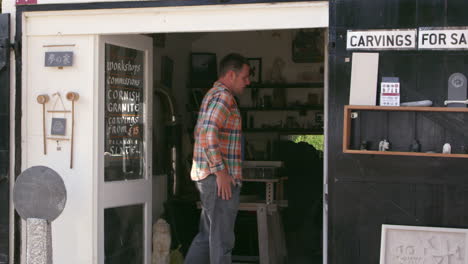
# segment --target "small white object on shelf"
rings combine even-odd
[[[428,107],[432,106],[433,102],[430,100],[420,100],[422,101],[417,101],[407,102],[401,103],[400,106],[415,107]]]
[[[389,142],[385,139],[379,142],[379,151],[385,151],[389,150]]]
[[[443,146],[443,151],[441,151],[445,154],[451,154],[451,145],[449,143],[445,143]]]

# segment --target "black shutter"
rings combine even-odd
[[[9,121],[10,113],[10,14],[0,14],[0,264],[5,264],[9,263],[9,205],[10,201],[9,190],[9,160],[10,119]]]

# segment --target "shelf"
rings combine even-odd
[[[294,129],[282,128],[252,128],[250,129],[243,129],[244,134],[245,133],[271,133],[292,134],[308,134],[319,135],[323,134],[323,130],[321,129],[306,129],[298,128]]]
[[[243,178],[242,181],[245,182],[260,182],[271,183],[275,183],[280,181],[280,178],[278,177],[274,178]]]
[[[384,151],[370,150],[360,150],[350,149],[351,139],[351,116],[353,111],[378,111],[401,112],[446,112],[444,113],[457,112],[468,113],[468,108],[458,107],[451,108],[447,107],[405,107],[383,106],[372,106],[350,105],[344,105],[343,132],[343,153],[354,154],[388,155],[411,156],[436,157],[461,158],[468,158],[468,154],[449,154],[429,152]]]
[[[296,83],[276,84],[271,84],[265,83],[248,86],[245,88],[322,88],[324,87],[324,83],[322,82],[308,82],[306,83]]]
[[[347,149],[349,150],[343,150],[344,153],[353,154],[365,154],[386,155],[390,155],[411,156],[415,156],[436,157],[447,157],[464,158],[468,158],[468,154],[450,154],[436,153],[414,152],[391,151],[384,151],[362,150],[351,150]]]
[[[345,105],[345,114],[349,110],[358,110],[381,111],[406,111],[413,112],[411,111],[430,112],[468,112],[468,108],[458,107],[406,107],[402,106],[398,107],[392,106],[376,106],[354,105]]]
[[[325,106],[321,105],[311,105],[309,106],[301,106],[281,107],[274,107],[264,108],[244,107],[240,107],[240,110],[243,111],[306,111],[319,110],[323,110]]]

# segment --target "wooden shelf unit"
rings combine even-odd
[[[285,134],[289,134],[294,135],[298,134],[311,135],[322,135],[323,133],[323,129],[314,129],[294,128],[247,128],[242,130],[245,133],[268,133]]]
[[[248,107],[240,107],[241,112],[242,111],[312,111],[316,110],[323,111],[324,107],[323,105],[309,105],[305,106],[298,106],[278,107],[266,107],[262,108]]]
[[[366,111],[390,111],[413,112],[468,112],[468,108],[464,108],[458,107],[454,108],[444,107],[407,107],[399,106],[401,107],[385,106],[373,106],[351,105],[344,105],[343,144],[343,153],[354,154],[364,154],[387,155],[414,156],[437,157],[468,158],[468,154],[452,154],[436,153],[416,152],[394,151],[386,151],[364,150],[356,150],[350,149],[351,125],[351,113],[356,110],[359,111],[363,110]]]

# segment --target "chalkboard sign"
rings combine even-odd
[[[144,174],[144,141],[143,113],[144,91],[144,52],[138,50],[106,44],[105,51],[106,52],[105,59],[105,181],[116,181],[142,178]]]
[[[51,131],[51,135],[65,135],[66,131],[66,118],[52,118]]]
[[[61,67],[72,66],[73,64],[73,52],[45,52],[45,66],[48,67]]]

